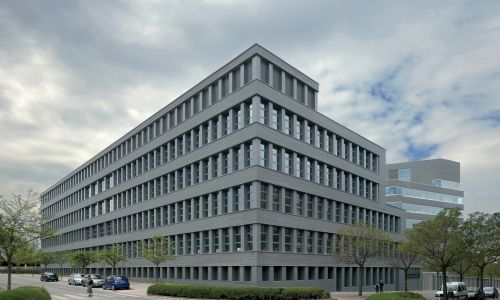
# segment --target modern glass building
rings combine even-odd
[[[433,159],[429,160],[390,164],[387,165],[388,177],[386,191],[386,204],[406,210],[406,227],[410,228],[415,224],[423,220],[433,219],[443,208],[450,208],[457,207],[463,210],[463,201],[464,193],[461,189],[460,184],[460,163],[443,159]]]
[[[358,268],[338,260],[336,256],[343,238],[337,234],[338,230],[360,220],[385,231],[395,239],[401,239],[402,210],[386,205],[381,200],[385,190],[385,149],[317,112],[319,84],[259,45],[254,45],[166,106],[45,191],[41,196],[43,216],[51,218],[46,224],[56,229],[58,236],[42,240],[42,249],[49,251],[85,251],[98,250],[115,243],[121,243],[128,261],[118,266],[118,272],[133,278],[155,278],[157,274],[152,264],[140,257],[140,241],[153,236],[166,236],[171,243],[174,259],[161,265],[160,276],[165,281],[217,284],[242,284],[278,286],[316,286],[331,290],[355,290],[359,279]],[[367,287],[382,279],[388,289],[394,288],[399,277],[396,270],[381,262],[367,265],[362,275]],[[90,265],[92,272],[110,274],[110,266]],[[51,265],[53,271],[61,271],[59,266]],[[387,244],[388,250],[394,250],[394,244]]]

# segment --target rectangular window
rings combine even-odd
[[[252,251],[253,249],[253,226],[251,225],[245,225],[245,229],[246,243],[245,249],[248,251]]]
[[[264,142],[260,144],[260,165],[264,167],[268,167],[269,152],[268,150],[269,144]]]
[[[261,251],[267,251],[268,241],[268,229],[269,231],[268,225],[261,225]]]
[[[303,216],[304,199],[305,195],[302,193],[298,193],[297,196],[297,208],[296,206],[297,211],[297,215]]]
[[[272,245],[273,251],[280,251],[281,237],[281,227],[275,226],[273,226],[272,229],[272,233],[273,235],[272,240]]]
[[[275,211],[281,211],[281,207],[280,203],[281,197],[281,189],[282,188],[273,186],[273,205],[272,209]]]
[[[293,193],[291,190],[287,189],[285,191],[285,213],[292,213],[292,207],[293,197]]]
[[[260,207],[264,209],[268,209],[269,198],[269,194],[268,189],[269,191],[269,187],[267,184],[261,183],[260,186]]]

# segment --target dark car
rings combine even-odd
[[[486,298],[499,298],[499,293],[496,287],[484,287],[483,289],[485,299]]]
[[[81,282],[83,287],[86,287],[88,282],[88,276],[90,275],[93,281],[92,287],[102,287],[104,283],[104,279],[101,275],[97,274],[85,274],[82,279]]]
[[[103,286],[103,289],[109,289],[113,290],[118,289],[130,289],[130,285],[127,277],[126,276],[118,275],[112,275],[105,279]]]
[[[478,289],[480,288],[474,287],[468,287],[467,292],[467,299],[484,299],[483,292]]]
[[[45,272],[41,274],[40,279],[42,281],[58,281],[58,275],[54,273],[50,272]]]

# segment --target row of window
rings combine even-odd
[[[225,281],[275,281],[308,280],[335,280],[337,291],[340,291],[342,287],[357,287],[359,267],[294,266],[197,266],[195,267],[161,267],[159,276],[157,276],[155,267],[117,267],[115,272],[133,278],[137,278],[169,280],[202,280]],[[364,286],[372,286],[382,281],[386,284],[395,284],[395,269],[386,267],[366,267],[362,270],[364,274],[363,281]],[[91,273],[104,274],[107,276],[111,275],[111,268],[89,268]],[[47,271],[59,273],[64,273],[79,272],[80,270],[64,268],[48,268]],[[256,275],[261,278],[255,278]]]
[[[343,246],[345,237],[338,234],[262,224],[245,225],[173,235],[166,237],[166,244],[161,247],[168,247],[169,255],[175,256],[220,253],[228,253],[252,251],[280,252],[325,255],[338,255],[349,250],[347,245]],[[122,242],[122,254],[128,259],[142,258],[145,250],[154,248],[150,239]],[[391,257],[395,256],[396,242],[381,242],[373,247],[380,247],[380,257]],[[86,235],[97,234],[96,232],[85,233]],[[48,240],[44,246],[51,246]]]
[[[352,224],[362,221],[369,225],[390,232],[400,233],[400,218],[395,216],[329,199],[323,198],[274,185],[258,182],[253,182],[197,197],[154,208],[116,219],[64,233],[60,236],[47,239],[48,245],[55,246],[85,240],[137,231],[220,215],[256,208],[261,208],[304,217],[314,218],[337,223]],[[133,205],[134,201],[131,194],[123,192],[110,198],[52,221],[49,225],[57,229],[77,224],[81,221],[99,216],[127,206]],[[259,197],[257,202],[255,196]]]
[[[248,83],[253,79],[257,79],[257,75],[252,77],[252,70],[253,58],[236,67],[232,70],[222,76],[200,92],[181,103],[143,129],[100,157],[83,169],[58,185],[49,191],[41,197],[42,204],[52,199],[56,196],[74,186],[139,148],[205,109],[209,106],[225,97]],[[261,70],[267,69],[274,70],[276,80],[283,77],[286,82],[287,87],[283,92],[303,103],[306,103],[306,94],[309,99],[315,99],[316,91],[310,87],[294,78],[289,74],[270,63],[261,59],[261,64],[265,66]],[[264,79],[274,75],[263,76],[261,80],[269,84],[269,80]],[[281,91],[281,84],[274,85],[270,85]],[[311,101],[313,110],[315,107],[315,101]]]
[[[368,199],[377,200],[378,196],[378,184],[359,176],[295,153],[287,149],[278,147],[270,143],[255,139],[178,169],[130,188],[121,193],[127,195],[126,206],[138,203],[222,176],[257,164],[258,161],[261,166],[324,185]],[[93,217],[107,211],[111,211],[122,207],[109,204],[111,197],[98,203],[89,205],[79,210],[50,221],[47,224],[56,228],[61,228],[68,224],[73,224],[75,217],[81,216],[85,219]],[[81,190],[64,200],[67,206],[71,206],[91,197],[98,190],[98,186],[89,186],[88,188]],[[51,206],[41,211],[44,218],[58,213],[57,206]],[[253,147],[259,147],[259,155],[254,154]],[[102,209],[93,209],[93,207],[102,207]],[[130,175],[129,171],[132,167],[125,171]],[[99,186],[103,188],[107,182]]]
[[[402,202],[386,202],[387,205],[389,205],[403,209],[408,212],[413,213],[432,215],[436,215],[443,210],[443,208],[431,206],[421,205]]]
[[[463,198],[458,196],[451,195],[421,190],[402,187],[391,186],[386,188],[386,196],[400,196],[430,200],[449,203],[458,204],[463,204]]]
[[[243,102],[196,127],[176,137],[153,150],[115,170],[83,188],[83,199],[86,199],[144,173],[151,169],[171,161],[208,143],[223,137],[250,124],[254,121],[253,116],[253,102],[259,103],[259,120],[264,124],[288,134],[359,165],[375,172],[378,168],[378,156],[369,151],[309,122],[279,108],[269,101],[257,99]],[[41,212],[46,216],[53,214],[77,203],[82,190],[79,190],[53,204]],[[297,128],[298,135],[293,135],[294,131],[288,130],[286,126],[282,125],[277,126],[275,122],[268,121],[276,119],[272,116],[281,116],[281,113],[285,116],[284,120],[292,121],[292,127]],[[273,115],[268,115],[271,110]],[[288,169],[283,172],[288,173]]]

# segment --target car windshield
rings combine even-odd
[[[453,284],[453,285],[451,284],[447,284],[447,291],[456,291],[458,287],[457,285]],[[441,291],[443,290],[443,287],[442,287],[438,290]]]
[[[76,278],[80,278],[83,277],[79,274],[77,274],[72,277]]]
[[[127,277],[125,276],[117,276],[116,275],[115,280],[122,280],[127,281]]]
[[[92,277],[92,279],[102,279],[104,278],[100,275],[98,274],[96,275],[91,275]]]
[[[493,287],[485,287],[482,289],[486,292],[493,292]]]
[[[472,292],[476,292],[477,290],[477,288],[475,287],[470,287],[469,286],[468,291]]]
[[[46,275],[56,275],[53,273],[48,272],[46,273],[44,274]]]

